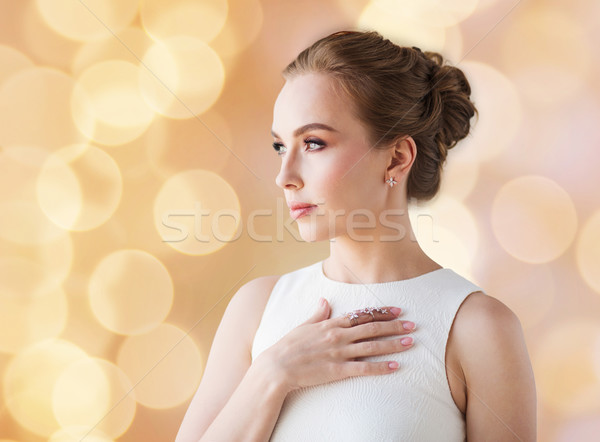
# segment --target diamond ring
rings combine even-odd
[[[344,313],[343,316],[347,317],[350,321],[352,327],[353,326],[358,325],[358,318],[361,313],[370,314],[374,318],[374,311],[384,314],[388,312],[386,308],[372,307],[368,307],[362,309]]]

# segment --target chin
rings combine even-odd
[[[326,224],[322,223],[316,223],[308,217],[305,219],[297,219],[299,233],[302,239],[307,242],[316,242],[328,240],[331,236]]]

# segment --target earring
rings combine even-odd
[[[396,183],[397,185],[397,181],[395,181],[394,177],[390,177],[387,181],[386,179],[386,183],[388,183],[390,187],[393,187]]]

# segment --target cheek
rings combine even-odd
[[[330,166],[326,166],[314,168],[312,171],[314,178],[312,181],[314,184],[314,188],[319,200],[330,206],[337,199],[336,195],[342,190],[343,192],[343,185],[338,181],[344,173],[339,170],[338,169],[337,165],[333,164]]]
[[[315,172],[318,178],[320,192],[328,205],[348,207],[364,207],[366,202],[372,198],[373,187],[377,181],[377,173],[375,168],[370,161],[371,157],[361,151],[351,155],[344,155],[336,156],[326,163],[326,166]]]
[[[366,156],[363,151],[352,147],[343,149],[347,152],[343,154],[337,155],[328,162],[329,174],[332,180],[338,182],[342,185],[347,186],[355,182],[363,172],[368,162],[368,153]]]

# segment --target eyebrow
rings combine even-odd
[[[297,137],[303,133],[313,129],[327,130],[333,132],[337,132],[339,131],[330,126],[325,124],[319,123],[310,123],[300,127],[294,131],[294,137]],[[271,133],[274,137],[281,138],[280,136],[276,134],[272,129]]]

